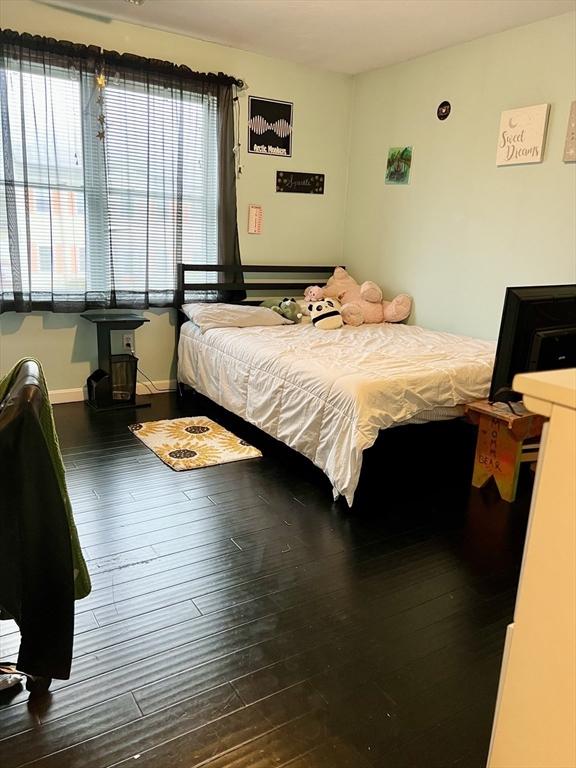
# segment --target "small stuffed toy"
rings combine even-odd
[[[412,308],[412,298],[406,294],[400,294],[391,301],[383,301],[382,291],[373,281],[366,281],[360,285],[341,267],[337,267],[325,286],[322,290],[325,298],[335,298],[341,301],[342,307],[342,318],[344,323],[357,326],[364,323],[401,322],[409,316]]]
[[[325,298],[324,293],[324,289],[319,286],[315,285],[306,288],[304,292],[304,300],[308,303],[312,302],[321,301]]]
[[[312,322],[314,326],[323,330],[331,330],[339,328],[343,326],[339,303],[331,299],[309,303],[308,308]]]
[[[294,298],[283,298],[282,300],[270,299],[262,302],[261,306],[267,307],[278,313],[287,319],[295,323],[299,321],[302,317],[302,312],[298,303]]]

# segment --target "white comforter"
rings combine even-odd
[[[454,406],[487,396],[493,367],[494,346],[492,342],[427,330],[416,326],[381,324],[322,331],[309,324],[293,326],[213,329],[202,334],[192,322],[183,324],[179,345],[178,379],[305,455],[324,471],[333,484],[335,495],[342,494],[351,506],[360,475],[363,451],[373,445],[380,429],[411,419],[419,413],[441,406]]]

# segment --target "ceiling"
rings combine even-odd
[[[44,0],[48,3],[109,19],[119,19],[146,26],[176,32],[204,40],[342,73],[354,74],[400,62],[440,49],[576,9],[576,0],[146,0],[139,6],[124,0]]]

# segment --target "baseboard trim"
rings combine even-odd
[[[86,387],[79,387],[77,388],[53,390],[49,391],[50,400],[52,404],[58,404],[74,402],[80,402],[87,399],[87,394]],[[136,392],[141,395],[147,395],[162,394],[156,390],[168,391],[174,391],[176,388],[176,380],[154,380],[153,383],[146,383],[138,382]]]
[[[86,399],[85,388],[75,388],[71,389],[52,390],[48,392],[52,404],[56,404],[81,401]]]

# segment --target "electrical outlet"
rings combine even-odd
[[[124,350],[131,352],[134,350],[134,343],[133,334],[129,333],[124,333],[122,339],[122,345]]]

